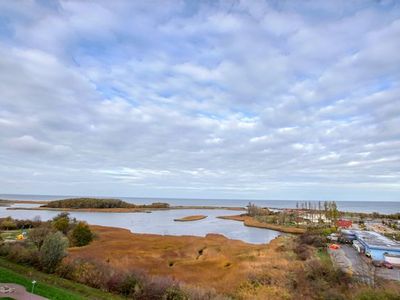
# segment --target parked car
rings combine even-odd
[[[391,263],[384,261],[382,264],[382,266],[388,268],[389,269],[393,269],[393,265]]]
[[[374,260],[373,259],[372,264],[376,267],[382,267],[383,265],[382,261]]]

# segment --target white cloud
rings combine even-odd
[[[7,26],[0,33],[0,174],[0,187],[7,192],[21,192],[19,182],[24,181],[25,192],[51,193],[48,182],[60,194],[80,193],[149,195],[156,189],[169,192],[164,196],[234,197],[279,198],[316,197],[318,190],[345,190],[364,196],[364,187],[375,188],[375,195],[387,188],[393,191],[388,197],[393,200],[399,195],[400,97],[400,58],[399,53],[400,7],[388,3],[368,1],[342,2],[334,5],[325,1],[312,1],[299,5],[294,2],[245,1],[205,3],[165,2],[161,5],[144,2],[60,1],[50,4],[28,1],[21,4],[6,1],[0,4],[0,19],[7,20]]]

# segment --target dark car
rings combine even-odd
[[[382,261],[374,260],[373,259],[372,264],[376,267],[382,267],[383,265]]]
[[[385,261],[385,262],[382,263],[382,266],[389,269],[393,269],[393,265],[390,263]]]

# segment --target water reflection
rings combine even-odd
[[[177,210],[155,211],[151,213],[102,213],[74,212],[69,215],[80,220],[85,220],[90,224],[125,228],[135,233],[146,233],[168,235],[187,235],[204,236],[209,233],[218,233],[232,239],[236,239],[255,244],[267,243],[279,235],[279,232],[271,230],[247,227],[240,222],[228,220],[223,220],[216,218],[217,216],[230,215],[238,213],[230,210],[224,210],[186,209],[184,210]],[[37,215],[44,221],[52,218],[60,212],[53,211],[15,210],[6,210],[6,207],[0,207],[0,217],[10,216],[19,219],[32,219]],[[174,219],[190,215],[198,215],[200,214],[209,216],[205,219],[191,222],[175,222]],[[35,204],[14,204],[13,207],[35,207]]]

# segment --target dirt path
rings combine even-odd
[[[12,289],[14,289],[14,291],[10,293],[1,293],[0,291],[0,297],[9,297],[18,300],[46,300],[47,298],[32,294],[26,291],[25,287],[24,287],[20,285],[8,283],[0,283],[0,287],[8,287]]]

